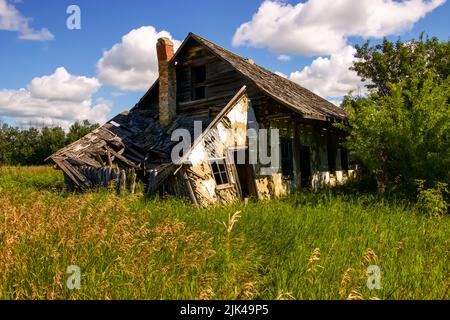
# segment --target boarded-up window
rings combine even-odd
[[[283,175],[286,176],[293,176],[293,159],[292,140],[290,139],[282,139],[280,140],[281,162],[281,169]]]
[[[192,91],[192,100],[198,100],[206,98],[206,88],[205,84],[206,80],[206,67],[207,66],[203,65],[201,66],[193,67],[191,71]]]
[[[223,159],[219,159],[211,160],[210,163],[213,174],[215,180],[217,185],[224,185],[229,183],[229,180],[227,168],[224,157]]]

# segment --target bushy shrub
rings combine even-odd
[[[447,202],[448,194],[448,183],[437,182],[434,187],[428,188],[425,187],[425,180],[418,180],[418,190],[419,192],[418,197],[417,206],[419,210],[432,216],[440,216],[448,212],[449,207]]]

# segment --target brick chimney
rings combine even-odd
[[[162,126],[166,126],[171,123],[172,120],[176,113],[176,78],[175,67],[169,63],[174,54],[173,42],[168,38],[158,38],[156,46],[158,60],[159,74],[159,121]]]

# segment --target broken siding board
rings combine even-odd
[[[89,185],[84,177],[80,175],[80,173],[74,169],[73,168],[69,163],[64,160],[58,159],[54,159],[55,162],[63,171],[79,188],[83,188]]]
[[[119,194],[124,194],[126,190],[126,185],[127,181],[126,174],[125,170],[121,169],[119,173],[118,190]]]
[[[183,175],[186,185],[187,188],[192,201],[193,201],[196,206],[198,207],[199,205],[197,198],[195,194],[188,176],[185,172]]]
[[[222,109],[242,86],[247,85],[249,98],[256,101],[264,96],[261,91],[257,89],[255,85],[244,77],[234,68],[228,63],[220,59],[202,46],[193,42],[192,44],[182,56],[177,57],[178,64],[177,67],[177,114],[205,116],[210,115],[210,108]],[[205,82],[206,92],[206,98],[192,101],[191,97],[192,91],[190,69],[199,65],[206,65],[206,78]]]
[[[67,168],[63,163],[58,160],[54,159],[54,160],[64,173],[77,187],[82,188],[82,186],[72,173]]]

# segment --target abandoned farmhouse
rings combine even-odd
[[[230,202],[249,197],[265,199],[284,195],[294,190],[340,184],[354,174],[354,168],[345,149],[341,145],[344,135],[333,126],[333,122],[345,121],[346,116],[343,110],[303,87],[257,65],[251,60],[237,55],[191,32],[175,53],[171,39],[160,38],[157,43],[157,53],[159,65],[159,77],[135,106],[128,112],[121,113],[96,130],[74,143],[58,151],[49,158],[63,172],[67,186],[72,189],[83,189],[95,186],[114,186],[121,192],[133,192],[137,181],[142,181],[148,193],[162,192],[181,197],[187,197],[200,206]],[[187,149],[180,153],[177,161],[173,161],[172,151],[179,142],[172,134],[180,129],[188,133],[190,142]],[[269,153],[277,156],[276,167],[257,158],[251,161],[253,150],[263,143],[268,144]],[[257,134],[251,139],[247,133],[251,129],[255,132],[276,129],[280,138],[275,140]]]

